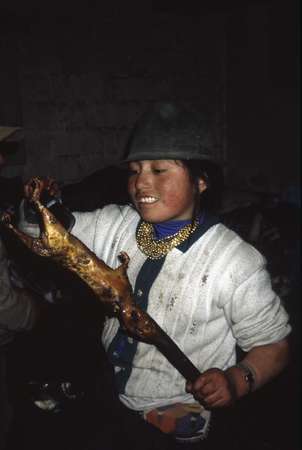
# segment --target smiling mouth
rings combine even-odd
[[[138,199],[137,198],[137,202],[139,205],[152,204],[156,203],[158,200],[158,198],[151,196],[145,196],[147,197],[142,197]]]

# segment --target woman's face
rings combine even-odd
[[[128,163],[130,172],[128,184],[128,191],[133,203],[143,219],[144,220],[153,223],[158,223],[170,220],[184,220],[191,219],[193,214],[197,188],[190,177],[188,170],[180,161],[170,160],[142,160]],[[200,178],[199,185],[199,193],[206,189],[205,183]]]

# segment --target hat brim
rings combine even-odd
[[[161,152],[157,152],[151,151],[153,152],[141,152],[138,154],[132,154],[131,156],[127,157],[121,161],[117,162],[115,166],[121,169],[128,169],[128,163],[136,161],[149,160],[151,161],[156,160],[194,160],[207,161],[211,161],[210,155],[193,152],[185,155],[181,152],[175,150],[175,153],[171,152],[168,154]]]

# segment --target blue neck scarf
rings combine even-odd
[[[176,233],[184,227],[192,222],[192,218],[187,220],[173,220],[160,223],[156,224],[153,225],[155,237],[157,241],[158,240],[163,239]],[[203,222],[204,218],[204,213],[201,213],[197,219],[199,225]]]

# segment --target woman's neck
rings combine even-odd
[[[192,223],[192,219],[189,219],[185,220],[174,220],[162,222],[163,223],[153,224],[153,225],[155,237],[157,240],[166,238],[167,237],[173,235],[183,228],[184,227],[189,224]],[[203,222],[204,217],[204,213],[201,213],[197,218],[199,224]]]

